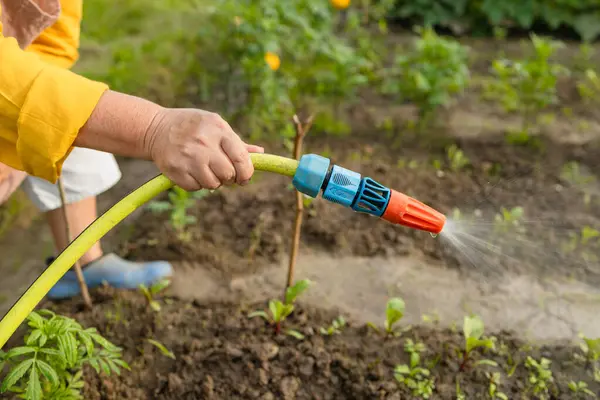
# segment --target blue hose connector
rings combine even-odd
[[[356,198],[351,207],[355,211],[370,214],[378,217],[382,216],[386,209],[391,195],[391,190],[372,179],[368,177],[362,179]]]
[[[307,154],[302,156],[292,182],[293,186],[300,192],[313,198],[317,197],[322,187],[329,170],[330,164],[330,160],[319,155],[313,154]]]
[[[361,176],[360,174],[338,166],[334,165],[332,169],[326,186],[323,192],[323,198],[327,200],[350,208],[358,192],[361,181]]]

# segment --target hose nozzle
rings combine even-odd
[[[358,173],[336,165],[331,166],[329,159],[313,154],[303,155],[300,161],[294,177],[293,184],[297,190],[313,198],[317,197],[321,190],[323,194],[323,198],[331,202],[351,208],[355,211],[374,215],[392,223],[436,234],[441,232],[446,221],[445,216],[432,208],[412,198],[385,186],[368,177],[363,177]]]
[[[439,234],[442,230],[446,222],[446,218],[443,214],[415,199],[397,191],[391,189],[391,195],[386,209],[382,217],[385,220],[395,224],[398,224],[412,228],[429,232],[435,234]]]

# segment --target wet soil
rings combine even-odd
[[[432,399],[456,399],[456,379],[468,399],[484,399],[489,383],[486,372],[504,370],[499,389],[511,399],[535,399],[528,384],[529,370],[523,365],[527,356],[551,358],[554,382],[550,386],[551,399],[572,399],[572,394],[567,387],[569,381],[591,381],[588,368],[574,357],[579,350],[564,343],[547,346],[531,346],[507,332],[497,332],[497,351],[471,353],[471,360],[489,359],[499,363],[498,369],[484,366],[470,367],[463,372],[458,371],[461,361],[456,352],[464,345],[460,331],[424,326],[411,328],[405,324],[398,324],[398,337],[387,337],[364,325],[351,322],[339,334],[327,337],[319,333],[320,327],[327,327],[338,314],[298,305],[292,317],[285,322],[285,327],[295,329],[305,335],[303,341],[283,334],[275,335],[272,328],[259,319],[248,319],[248,313],[263,308],[265,304],[234,304],[187,302],[174,299],[161,300],[164,309],[159,313],[151,311],[140,294],[104,289],[96,293],[96,306],[92,312],[74,312],[73,304],[45,304],[56,310],[74,317],[85,325],[96,326],[103,335],[124,348],[124,358],[132,366],[132,371],[123,373],[121,377],[96,376],[91,369],[87,370],[84,398],[91,400],[114,399],[411,399],[411,392],[394,379],[394,366],[410,362],[403,346],[407,339],[423,342],[427,349],[422,355],[422,365],[430,368],[436,388]],[[168,357],[146,340],[157,340],[173,353],[174,359]],[[589,389],[598,393],[600,384],[591,382]]]

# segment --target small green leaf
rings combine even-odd
[[[42,390],[41,385],[39,379],[38,369],[34,366],[31,370],[28,383],[26,392],[24,397],[29,400],[42,400]]]
[[[151,339],[147,339],[147,341],[159,349],[161,353],[167,357],[172,359],[175,360],[176,358],[174,354],[169,350],[161,343],[155,340]]]
[[[59,385],[59,377],[56,371],[47,363],[37,358],[36,363],[37,367],[44,377],[49,381],[53,388]]]
[[[248,318],[252,319],[250,318],[260,317],[268,321],[269,321],[269,317],[267,313],[263,311],[256,311],[249,314],[248,317]]]
[[[299,332],[295,330],[290,329],[286,331],[286,334],[295,338],[299,340],[303,340],[305,337],[304,335]]]
[[[471,338],[478,339],[482,337],[484,332],[484,326],[483,322],[480,317],[476,316],[465,316],[464,319],[463,330],[465,339]]]
[[[35,359],[27,359],[22,362],[11,369],[4,379],[0,388],[0,392],[3,393],[12,388],[27,372],[34,364]]]
[[[28,318],[30,327],[40,329],[44,326],[45,321],[43,317],[42,317],[36,312],[34,311],[29,314]]]
[[[298,296],[307,290],[310,286],[312,282],[306,279],[305,280],[301,280],[297,282],[292,286],[286,289],[285,302],[286,304],[290,304],[294,303]]]
[[[483,360],[479,360],[474,364],[477,365],[486,365],[494,367],[498,367],[499,366],[498,363],[492,360],[486,359],[481,359]]]
[[[34,353],[36,350],[35,348],[26,346],[23,346],[19,347],[13,348],[7,352],[5,357],[7,360],[26,354]]]
[[[41,329],[36,329],[31,332],[31,334],[27,337],[26,344],[29,346],[34,345],[42,335],[42,333],[43,333]]]
[[[151,286],[151,287],[150,291],[152,295],[155,295],[161,292],[167,288],[171,283],[170,279],[163,279]]]
[[[91,338],[102,347],[107,350],[112,351],[120,351],[121,349],[110,342],[100,335],[96,333],[90,333]]]
[[[400,298],[393,298],[388,301],[386,309],[386,329],[389,333],[392,329],[393,325],[401,319],[404,315],[405,309],[405,305],[404,301]]]

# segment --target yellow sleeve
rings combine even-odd
[[[71,68],[79,58],[80,31],[83,9],[83,4],[82,0],[61,0],[61,12],[59,18],[53,25],[42,32],[36,39],[26,50],[38,54],[45,61],[57,66],[65,68]]]
[[[60,174],[62,165],[72,148],[79,131],[87,121],[102,95],[109,88],[104,84],[89,80],[63,68],[51,65],[40,60],[38,56],[21,50],[15,39],[0,35],[0,162],[55,183]]]

